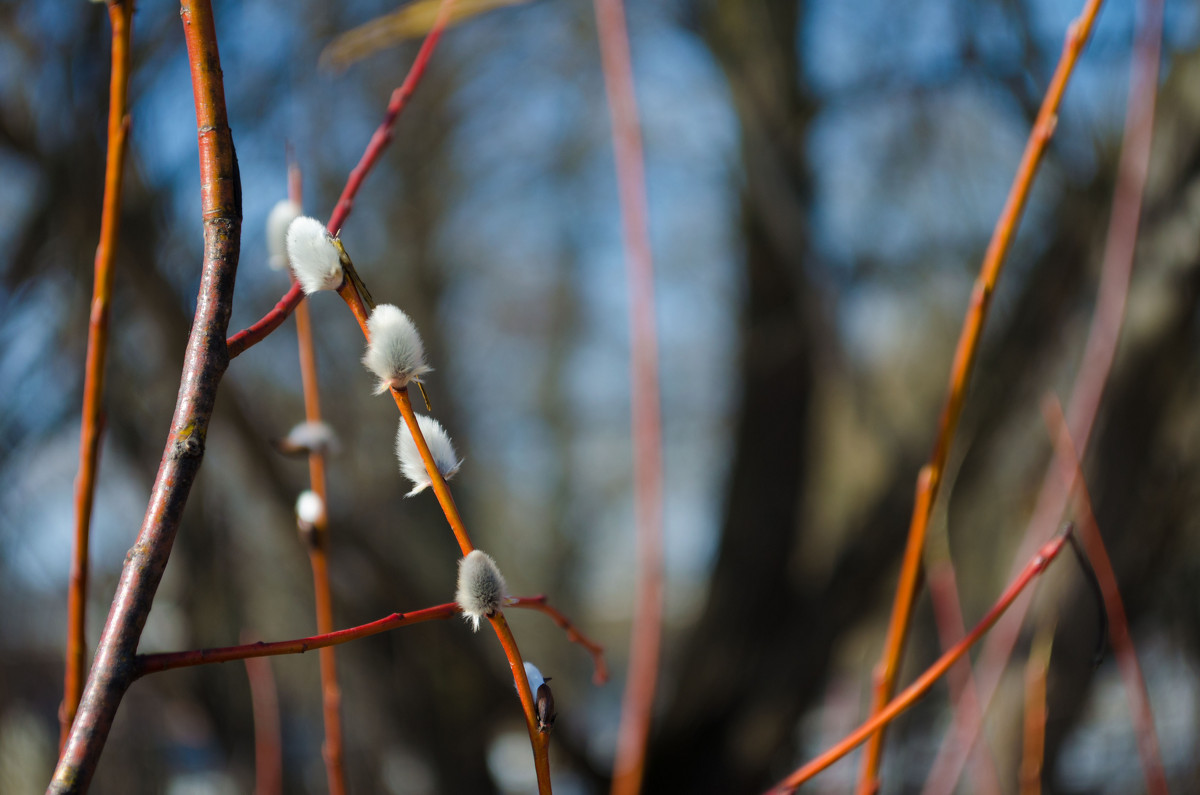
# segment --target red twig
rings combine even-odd
[[[595,0],[594,4],[607,98],[612,118],[612,135],[622,218],[630,312],[632,420],[637,551],[637,581],[630,649],[630,659],[613,771],[612,793],[631,795],[641,788],[658,674],[663,612],[662,509],[663,469],[653,265],[647,215],[643,148],[635,94],[629,39],[622,0]]]
[[[299,654],[341,644],[398,628],[428,621],[448,618],[459,613],[458,604],[451,602],[407,613],[394,613],[384,618],[355,627],[298,639],[272,642],[258,642],[234,646],[163,653],[138,655],[134,660],[133,666],[136,677],[173,669],[259,657]]]
[[[277,689],[269,661],[258,658],[247,658],[244,662],[251,695],[255,740],[255,760],[256,782],[254,795],[282,795],[282,744]]]
[[[205,248],[196,312],[187,348],[179,393],[170,431],[138,540],[128,555],[86,685],[82,702],[47,792],[56,793],[81,792],[87,788],[123,694],[132,680],[132,663],[140,635],[167,562],[186,500],[203,456],[206,434],[219,382],[228,364],[225,342],[235,280],[241,229],[241,206],[237,164],[226,113],[222,78],[211,6],[207,0],[184,0],[181,10],[196,107],[201,183],[201,203]]]
[[[791,792],[847,754],[908,708],[927,692],[940,677],[959,659],[991,628],[1017,597],[1058,555],[1067,541],[1067,531],[1044,545],[1015,580],[1009,586],[981,621],[963,640],[947,651],[914,682],[858,728],[833,747],[797,770],[778,784],[771,793]]]
[[[1138,662],[1115,572],[1095,519],[1090,497],[1078,457],[1059,404],[1050,400],[1046,407],[1047,420],[1060,462],[1066,462],[1075,469],[1074,512],[1080,530],[1079,534],[1098,581],[1109,622],[1111,644],[1125,688],[1148,792],[1152,795],[1167,795],[1167,781],[1147,688]]]
[[[454,0],[442,0],[437,17],[416,56],[403,82],[392,94],[382,122],[371,138],[359,162],[352,170],[327,225],[330,232],[336,235],[353,208],[356,195],[369,173],[393,138],[395,124],[421,80],[443,31],[448,23]],[[295,283],[270,312],[254,324],[229,338],[228,346],[231,359],[261,341],[278,327],[296,307],[303,296],[302,290]]]
[[[598,686],[608,682],[608,672],[601,646],[588,638],[576,628],[570,622],[561,612],[547,603],[545,594],[532,597],[522,597],[513,599],[509,604],[514,607],[536,610],[549,616],[557,626],[566,632],[568,641],[576,643],[581,646],[591,655],[594,666],[593,683]]]
[[[948,649],[961,640],[966,631],[958,596],[956,573],[947,549],[947,553],[929,564],[928,584],[940,644],[943,649]],[[956,710],[982,721],[982,713],[977,686],[968,660],[962,659],[948,671],[947,680],[951,693],[951,702]],[[976,750],[976,757],[973,761],[974,784],[973,791],[982,795],[1000,795],[1000,778],[989,750],[984,747]]]
[[[998,220],[973,289],[970,304],[957,345],[946,398],[932,455],[918,479],[922,493],[916,501],[883,655],[876,673],[873,711],[878,711],[888,702],[894,689],[918,585],[922,553],[930,512],[939,492],[945,465],[958,424],[994,290],[1042,157],[1056,126],[1058,109],[1068,81],[1091,31],[1102,0],[1088,0],[1081,15],[1068,29],[1062,55],[1040,108],[1003,210]],[[882,759],[883,735],[881,731],[871,741],[864,756],[859,791],[861,795],[874,794],[878,785],[878,770]]]
[[[99,238],[94,264],[93,298],[91,303],[81,419],[80,462],[75,488],[75,525],[69,581],[64,693],[60,721],[60,749],[65,742],[82,696],[86,663],[86,618],[90,529],[102,425],[102,405],[115,255],[119,239],[120,215],[129,126],[128,90],[133,1],[110,0],[107,4],[112,30],[109,115],[105,183]]]
[[[172,669],[261,657],[297,654],[338,645],[391,630],[432,620],[441,620],[460,614],[462,609],[456,602],[450,602],[406,613],[394,613],[381,619],[354,627],[297,639],[272,642],[259,641],[227,647],[138,655],[134,664],[136,677]],[[563,618],[559,626],[567,631],[568,639],[583,646],[603,665],[601,648],[576,631],[561,613],[547,605],[545,595],[529,597],[513,597],[508,606],[524,609],[533,609]]]
[[[1125,131],[1098,295],[1081,368],[1076,378],[1067,415],[1067,426],[1081,456],[1086,454],[1099,403],[1112,366],[1126,302],[1152,140],[1162,33],[1162,0],[1145,0],[1135,45],[1126,114]],[[1065,508],[1074,475],[1074,468],[1055,460],[1045,475],[1032,517],[1016,557],[1020,561],[1047,536]],[[967,753],[978,736],[982,722],[957,714],[953,731],[947,735],[935,761],[926,791],[927,795],[947,795],[954,789]],[[982,650],[977,667],[981,698],[985,711],[1013,649],[1027,605],[1022,602],[991,636]]]

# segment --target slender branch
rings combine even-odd
[[[358,164],[352,169],[327,225],[330,232],[336,235],[353,209],[355,198],[366,178],[392,140],[396,123],[425,73],[433,53],[449,20],[454,0],[442,0],[435,22],[422,44],[407,75],[401,85],[393,91],[382,122],[372,136]],[[264,339],[277,328],[296,307],[304,295],[298,285],[293,285],[270,312],[249,327],[231,336],[228,341],[229,355],[233,358]]]
[[[254,658],[305,653],[312,650],[331,647],[398,628],[428,621],[448,618],[459,613],[458,604],[451,602],[407,613],[394,613],[381,619],[354,627],[297,639],[271,642],[258,642],[233,646],[173,652],[137,655],[133,662],[134,676],[138,678],[149,674],[186,667]]]
[[[1046,723],[1048,715],[1046,703],[1047,682],[1053,637],[1053,626],[1041,627],[1034,641],[1026,666],[1025,679],[1025,701],[1022,755],[1019,771],[1020,795],[1041,795],[1041,783],[1044,761]]]
[[[331,795],[340,795],[345,792],[344,753],[341,713],[341,694],[337,675],[336,656],[332,647],[321,648],[319,656],[325,738],[323,750],[328,786]],[[333,632],[334,624],[328,561],[329,540],[328,511],[323,509],[313,524],[312,533],[308,537],[308,551],[313,579],[317,633]],[[298,348],[306,421],[312,423],[322,422],[315,349],[308,301],[300,301],[295,310]],[[308,454],[310,488],[319,498],[323,507],[328,505],[327,485],[324,453],[315,449]],[[289,198],[298,206],[302,205],[300,172],[294,162],[289,162]]]
[[[78,477],[75,486],[75,525],[69,581],[64,693],[60,721],[60,751],[65,742],[82,696],[86,662],[86,615],[89,566],[89,540],[102,426],[102,405],[115,254],[118,246],[124,171],[130,122],[128,114],[128,90],[133,1],[111,0],[107,4],[112,30],[109,114],[105,182],[99,240],[94,263],[94,280],[85,368]]]
[[[775,786],[771,793],[791,792],[856,748],[924,696],[938,679],[943,675],[990,629],[1013,602],[1036,577],[1044,571],[1064,547],[1072,530],[1068,530],[1043,546],[1014,581],[1008,587],[984,617],[963,640],[950,649],[908,687],[832,748],[798,769]]]
[[[630,657],[613,770],[612,793],[632,795],[641,789],[657,682],[661,642],[663,604],[662,517],[663,465],[653,267],[647,213],[643,147],[636,100],[628,32],[622,0],[595,0],[594,4],[607,98],[612,118],[612,134],[622,220],[630,311],[632,432],[634,452],[634,489],[637,545],[635,610],[631,630]]]
[[[602,685],[608,681],[608,672],[603,653],[603,647],[591,640],[571,624],[568,618],[555,608],[549,605],[545,594],[532,597],[522,597],[511,599],[508,606],[536,610],[549,616],[558,627],[565,631],[569,642],[574,642],[581,646],[591,655],[594,667],[593,684]]]
[[[521,701],[530,737],[539,789],[539,793],[549,793],[551,789],[548,752],[548,739],[538,728],[536,712],[519,649],[502,613],[498,611],[489,620],[507,656],[518,691],[522,697]],[[392,388],[390,391],[416,444],[436,495],[464,556],[470,553],[474,548],[456,504],[445,480],[433,458],[413,410],[407,388]],[[365,305],[358,291],[357,280],[347,277],[338,291],[354,314],[366,341],[370,344],[370,333]]]
[[[181,11],[196,106],[205,249],[195,316],[186,351],[179,392],[170,431],[138,540],[126,560],[79,710],[47,792],[52,793],[82,792],[87,789],[123,694],[134,677],[132,663],[140,635],[167,562],[190,489],[202,461],[206,435],[218,385],[228,363],[225,341],[238,262],[241,225],[240,183],[232,136],[228,125],[212,9],[208,0],[183,0]]]
[[[509,661],[511,671],[521,703],[534,756],[539,795],[548,795],[552,792],[549,763],[549,734],[541,732],[538,725],[534,695],[530,687],[520,651],[502,610],[497,610],[494,614],[488,617]]]
[[[1079,535],[1098,581],[1105,611],[1109,619],[1110,639],[1125,689],[1148,793],[1152,795],[1167,795],[1167,781],[1147,687],[1137,657],[1113,566],[1095,518],[1091,500],[1079,459],[1060,405],[1055,401],[1049,401],[1046,407],[1047,420],[1059,461],[1068,462],[1075,470],[1074,512],[1080,529]]]
[[[255,763],[256,781],[254,795],[282,795],[282,742],[277,688],[269,661],[258,658],[248,658],[244,661],[251,698],[255,740]]]
[[[873,712],[880,710],[889,700],[893,691],[907,635],[918,584],[922,553],[930,511],[937,497],[949,451],[954,438],[994,290],[1042,157],[1056,126],[1058,109],[1068,81],[1081,52],[1089,37],[1102,0],[1087,0],[1081,16],[1069,26],[1061,57],[1038,113],[1015,178],[991,239],[975,284],[954,357],[947,394],[932,455],[918,480],[924,493],[916,501],[883,655],[876,673]],[[878,771],[882,758],[883,736],[881,732],[870,740],[863,762],[859,791],[863,795],[875,792],[878,785]]]
[[[1152,141],[1163,24],[1162,0],[1143,0],[1132,60],[1124,135],[1097,300],[1080,369],[1076,377],[1066,419],[1081,459],[1087,450],[1103,390],[1112,367],[1126,303]],[[1033,513],[1015,559],[1018,563],[1046,537],[1063,512],[1074,480],[1074,467],[1056,459],[1046,471]],[[955,787],[967,754],[979,735],[982,723],[960,713],[940,748],[931,773],[927,795],[948,795]],[[984,711],[997,687],[1017,639],[1017,632],[1027,605],[1018,603],[1011,616],[1002,623],[984,645],[977,668]]]
[[[179,668],[272,656],[304,653],[316,649],[331,647],[403,627],[434,620],[440,620],[461,614],[461,608],[455,601],[405,613],[396,613],[363,625],[302,638],[282,641],[245,643],[235,646],[138,655],[134,662],[135,678],[149,674]],[[546,604],[546,596],[513,597],[507,606],[525,609],[533,609],[562,615]],[[571,625],[565,619],[561,626],[568,631],[568,639],[578,643],[590,651],[600,648],[578,633],[576,638],[571,637]]]

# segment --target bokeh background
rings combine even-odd
[[[920,463],[927,456],[971,283],[1071,17],[1074,0],[826,0],[674,0],[629,4],[634,67],[644,127],[661,346],[666,455],[667,608],[662,676],[646,792],[756,792],[856,724],[866,710]],[[612,150],[591,4],[577,0],[537,0],[480,17],[450,32],[341,235],[373,293],[413,314],[431,352],[430,397],[466,461],[453,487],[476,541],[496,557],[516,594],[543,593],[606,646],[615,681],[596,689],[587,657],[539,614],[512,616],[524,653],[553,678],[559,716],[552,751],[557,792],[604,792],[613,754],[634,587],[627,309]],[[83,360],[102,184],[110,27],[100,4],[5,1],[0,12],[0,793],[42,792],[55,759]],[[1156,134],[1127,322],[1086,468],[1128,605],[1174,792],[1200,787],[1200,513],[1200,8],[1169,0]],[[1093,307],[1120,142],[1137,3],[1109,2],[1080,65],[995,302],[931,542],[953,553],[969,625],[999,594],[1051,454],[1039,401],[1070,392]],[[104,445],[95,515],[89,639],[96,642],[125,552],[133,543],[167,431],[198,282],[201,242],[195,119],[177,7],[143,0],[134,19],[133,140],[116,278]],[[146,651],[233,644],[241,632],[281,639],[313,632],[311,577],[291,509],[308,467],[271,449],[303,413],[293,323],[235,361],[222,384],[204,463],[141,646]],[[304,172],[306,209],[326,216],[416,49],[406,42],[337,73],[317,66],[320,52],[337,34],[394,8],[389,2],[217,2],[215,11],[246,212],[233,329],[254,321],[287,289],[286,277],[265,267],[264,218],[286,189],[285,148],[290,143]],[[528,749],[504,659],[492,638],[454,622],[410,628],[339,649],[350,788],[356,793],[523,792],[531,785]],[[408,500],[391,452],[397,417],[390,400],[372,397],[356,324],[334,296],[313,299],[324,406],[344,449],[330,464],[332,571],[338,625],[451,600],[457,549],[430,494]],[[235,793],[253,789],[252,721],[245,669],[231,664],[161,674],[137,683],[124,701],[93,787],[95,793]],[[1123,693],[1111,658],[1091,670],[1096,608],[1073,564],[1061,562],[1026,626],[1058,626],[1050,675],[1046,788],[1061,793],[1127,793],[1143,787]],[[317,657],[276,658],[288,792],[325,792]],[[918,792],[950,718],[942,685],[891,732],[884,792]],[[1028,630],[989,716],[988,737],[1004,793],[1016,791]],[[924,668],[939,650],[927,597],[920,599],[902,682]],[[856,765],[831,769],[812,791],[846,792]]]

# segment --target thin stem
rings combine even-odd
[[[893,691],[907,635],[919,579],[922,551],[931,509],[937,497],[949,451],[954,438],[994,290],[1042,157],[1056,127],[1058,109],[1068,81],[1095,22],[1102,0],[1087,0],[1081,16],[1069,26],[1060,60],[1040,108],[1007,199],[996,225],[975,284],[954,357],[947,393],[932,454],[918,481],[925,494],[916,500],[898,586],[882,658],[876,673],[873,712],[880,710],[889,700]],[[863,795],[876,792],[878,785],[878,771],[882,758],[883,736],[881,732],[870,740],[863,762],[859,791]]]
[[[536,712],[519,650],[502,612],[498,611],[489,618],[509,660],[515,683],[520,694],[530,737],[540,793],[549,793],[551,789],[548,755],[548,738],[538,730]],[[456,504],[445,480],[432,456],[412,406],[407,387],[390,389],[391,393],[414,440],[431,480],[431,484],[464,556],[470,553],[474,548]],[[348,277],[338,291],[354,313],[366,341],[371,343],[366,308],[354,282]]]
[[[635,529],[637,542],[635,610],[631,630],[630,656],[613,772],[612,793],[630,795],[640,792],[657,685],[661,640],[663,604],[662,498],[663,482],[662,442],[654,288],[654,272],[647,215],[643,147],[635,93],[628,31],[622,0],[595,0],[594,4],[607,98],[612,118],[612,134],[622,220],[630,310],[632,431],[634,458]]]
[[[1079,535],[1099,584],[1105,612],[1109,620],[1110,640],[1126,693],[1147,789],[1151,795],[1167,795],[1167,781],[1147,686],[1138,661],[1115,571],[1095,518],[1091,500],[1079,459],[1060,405],[1051,400],[1046,407],[1047,420],[1058,458],[1075,469],[1074,513],[1080,528]]]
[[[282,748],[280,720],[277,690],[269,661],[259,658],[248,658],[244,661],[251,697],[255,742],[255,763],[256,781],[254,795],[282,795]]]
[[[128,555],[75,720],[47,793],[83,792],[87,788],[121,700],[133,677],[132,663],[141,633],[168,559],[190,489],[202,461],[206,435],[218,386],[228,364],[225,341],[234,288],[241,232],[241,198],[237,162],[227,118],[215,27],[209,0],[183,0],[181,11],[196,108],[201,185],[201,206],[205,246],[196,311],[186,351],[177,402],[169,434],[138,539]]]
[[[353,209],[355,198],[366,178],[394,136],[396,122],[422,79],[442,33],[448,23],[454,0],[442,0],[436,20],[418,52],[410,69],[401,85],[393,91],[382,122],[372,136],[358,164],[352,169],[327,225],[329,231],[336,235]],[[295,283],[270,312],[249,327],[231,336],[228,341],[229,357],[233,358],[264,339],[277,328],[296,307],[304,296],[302,290]]]
[[[536,610],[549,616],[557,626],[566,632],[568,641],[576,643],[584,648],[591,655],[594,667],[593,684],[602,685],[608,681],[608,672],[603,653],[603,647],[591,640],[576,628],[565,615],[547,603],[547,598],[544,594],[533,597],[521,597],[510,599],[507,606]]]
[[[1103,390],[1111,371],[1127,297],[1152,142],[1163,24],[1162,0],[1146,0],[1141,7],[1131,67],[1124,135],[1097,300],[1081,366],[1073,385],[1066,423],[1081,457],[1086,454]],[[1046,537],[1063,514],[1074,479],[1074,468],[1056,459],[1046,471],[1032,515],[1015,559],[1015,566]],[[948,795],[954,790],[967,754],[979,735],[982,723],[960,713],[938,752],[929,781],[938,785],[927,787],[927,795]],[[1014,647],[1027,604],[1020,604],[986,641],[977,666],[980,694],[985,711]]]
[[[801,767],[775,786],[771,793],[791,792],[856,748],[924,696],[939,678],[947,672],[996,622],[1004,612],[1031,582],[1046,569],[1067,543],[1067,531],[1044,545],[1015,580],[1008,587],[984,617],[963,640],[947,651],[907,688],[836,745]]]
[[[530,687],[520,651],[502,610],[497,610],[494,614],[488,617],[509,661],[511,672],[518,692],[526,722],[534,757],[539,795],[551,795],[551,783],[549,763],[549,734],[539,731],[533,692]]]
[[[1047,718],[1046,692],[1053,637],[1053,626],[1047,626],[1040,629],[1033,643],[1026,666],[1025,681],[1024,725],[1021,761],[1019,771],[1020,795],[1041,795],[1041,781],[1044,762],[1045,742],[1045,733]]]
[[[64,694],[60,718],[60,751],[65,742],[82,697],[86,663],[86,615],[89,566],[89,541],[102,427],[102,402],[108,346],[108,331],[115,259],[119,236],[124,171],[130,122],[128,114],[128,90],[133,1],[109,0],[107,5],[112,29],[109,114],[105,180],[99,239],[94,262],[94,280],[85,368],[78,475],[75,486],[75,525],[69,579]]]
[[[341,717],[341,694],[337,676],[336,653],[332,647],[321,648],[319,656],[325,738],[323,751],[330,795],[345,793],[344,750]],[[313,579],[317,632],[330,633],[334,626],[331,589],[328,570],[329,552],[328,511],[323,509],[314,523],[308,550]],[[301,301],[295,310],[299,357],[306,421],[313,423],[322,422],[315,350],[308,301]],[[325,457],[320,450],[311,450],[308,457],[311,489],[320,499],[322,507],[328,505]],[[299,169],[289,163],[289,196],[297,205],[301,205]]]
[[[186,667],[263,657],[305,653],[309,651],[338,645],[398,628],[428,621],[445,619],[460,613],[457,603],[451,602],[407,613],[395,613],[381,619],[354,627],[297,639],[271,642],[258,642],[234,646],[162,653],[137,655],[133,662],[135,678],[154,673]]]
[[[461,607],[454,601],[407,613],[396,613],[363,625],[297,639],[273,642],[256,641],[235,646],[173,652],[138,655],[135,661],[137,677],[172,669],[244,659],[302,653],[334,646],[391,630],[427,621],[445,619],[461,613]],[[545,595],[529,597],[512,597],[507,606],[551,612],[561,617],[561,613],[547,605]],[[578,643],[593,653],[602,653],[599,647],[576,632],[577,637],[571,637],[571,626],[564,616],[562,627],[568,631],[568,640]]]

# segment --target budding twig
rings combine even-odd
[[[1080,18],[1070,24],[1062,55],[1042,103],[1004,206],[996,225],[977,278],[957,345],[933,451],[918,477],[919,486],[883,654],[877,669],[872,711],[878,713],[891,698],[908,632],[914,602],[920,579],[919,575],[925,536],[932,508],[938,495],[951,445],[954,439],[993,293],[1043,155],[1056,127],[1058,109],[1068,81],[1091,32],[1102,0],[1087,0]],[[858,793],[866,795],[877,791],[884,736],[882,732],[872,737],[864,755]]]

